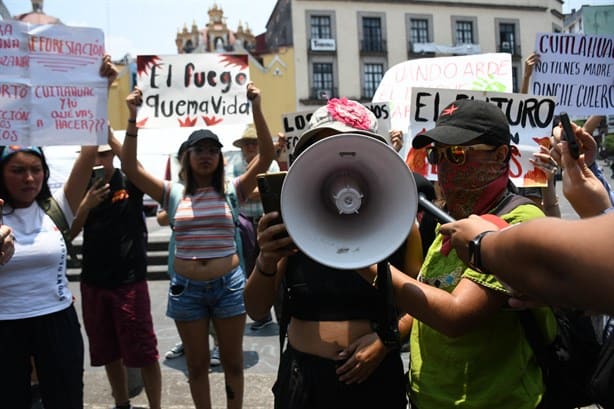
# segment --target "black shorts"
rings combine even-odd
[[[402,360],[399,351],[390,351],[383,361],[364,383],[348,385],[339,381],[336,371],[341,362],[323,358],[295,350],[289,344],[281,357],[277,380],[273,388],[273,392],[275,396],[275,409],[327,408],[370,409],[374,408],[393,409],[405,409],[407,404],[406,395],[406,384]]]

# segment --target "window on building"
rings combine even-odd
[[[333,67],[332,63],[314,63],[313,66],[312,91],[312,97],[316,99],[327,99],[334,96],[333,79]]]
[[[410,21],[410,34],[412,43],[426,43],[430,42],[429,38],[428,27],[428,20],[424,19],[412,18]]]
[[[332,35],[331,20],[330,16],[313,15],[311,18],[311,38],[329,39],[333,38]]]
[[[515,24],[511,23],[500,23],[499,26],[500,47],[500,51],[505,52],[514,53],[515,49]]]
[[[474,44],[473,27],[473,21],[456,21],[456,44]]]
[[[364,64],[363,92],[363,97],[368,98],[372,98],[383,77],[384,73],[384,64]]]
[[[382,30],[381,19],[377,17],[364,17],[362,20],[363,41],[363,45],[362,49],[365,51],[383,51],[384,49],[382,39]]]

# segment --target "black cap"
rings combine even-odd
[[[216,134],[207,129],[201,129],[195,131],[191,133],[187,140],[187,146],[190,147],[194,146],[197,143],[203,140],[210,140],[215,142],[220,149],[223,146]]]
[[[488,102],[477,100],[464,99],[454,101],[441,111],[434,128],[416,136],[412,142],[412,146],[417,149],[427,146],[433,142],[437,142],[448,145],[460,145],[478,138],[480,143],[494,146],[509,145],[511,140],[509,124],[505,115],[497,106]]]
[[[179,148],[178,147],[177,157],[180,158],[184,152],[185,152],[188,147],[188,142],[187,140],[183,142],[182,142]]]

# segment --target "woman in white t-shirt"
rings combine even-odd
[[[48,186],[49,168],[42,149],[35,146],[1,146],[0,151],[0,198],[4,200],[3,223],[10,227],[14,236],[14,256],[0,267],[0,350],[3,354],[0,376],[0,406],[8,408],[29,408],[31,404],[30,378],[32,369],[31,356],[37,370],[43,407],[69,409],[83,407],[83,379],[84,361],[83,340],[66,275],[67,247],[59,228],[45,211],[50,205],[51,198],[57,202],[69,227],[85,192],[95,159],[96,146],[83,147],[64,186],[52,195]],[[105,56],[100,73],[112,82],[117,72],[109,57]]]

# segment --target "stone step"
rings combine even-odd
[[[168,278],[167,270],[168,250],[168,238],[153,237],[155,238],[148,240],[147,253],[147,280],[167,280]],[[81,242],[77,242],[73,246],[77,252],[77,261],[73,260],[69,257],[67,264],[67,274],[69,281],[79,281],[80,276],[81,246]]]

